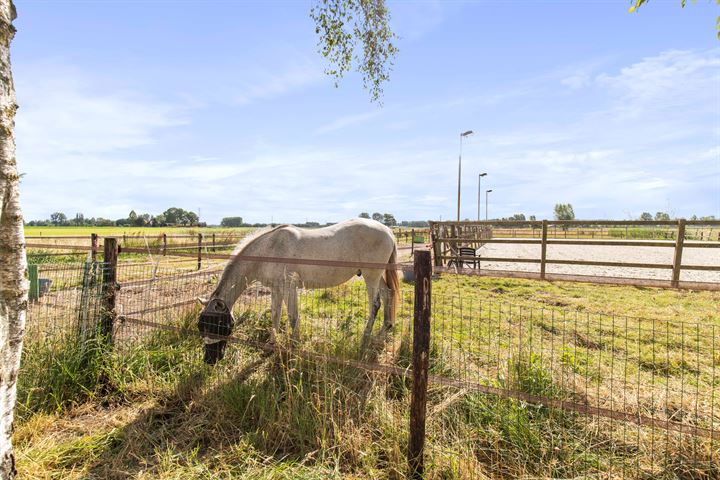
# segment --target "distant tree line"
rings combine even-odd
[[[649,212],[644,212],[640,215],[639,220],[648,221],[668,221],[672,220],[671,216],[666,212],[657,211],[654,215]],[[694,221],[696,220],[707,221],[716,220],[715,215],[705,216],[692,215],[689,219]]]
[[[372,219],[390,227],[395,226],[398,224],[393,214],[387,213],[382,214],[378,212],[372,213],[372,215],[366,212],[363,212],[358,215],[360,219],[361,218]]]
[[[135,210],[131,210],[127,217],[114,220],[107,219],[100,217],[85,217],[83,213],[77,213],[74,218],[70,219],[62,212],[53,212],[48,220],[33,220],[27,223],[28,226],[126,226],[149,227],[162,227],[179,225],[184,226],[206,226],[205,222],[199,222],[199,217],[195,212],[183,210],[182,208],[172,207],[157,215],[145,213],[138,214]]]

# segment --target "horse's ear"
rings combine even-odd
[[[209,299],[201,297],[197,297],[198,302],[202,305],[205,306],[208,304],[209,300]]]

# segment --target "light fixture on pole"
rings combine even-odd
[[[473,130],[469,130],[460,134],[460,151],[458,167],[458,190],[457,194],[458,198],[457,211],[457,221],[460,221],[460,201],[461,195],[460,197],[461,187],[461,172],[462,150],[462,142],[463,138],[469,136],[473,134]]]
[[[478,194],[477,196],[478,198],[477,203],[478,201],[477,210],[477,221],[480,221],[481,201],[481,178],[487,175],[487,173],[482,173],[478,175]]]
[[[490,189],[488,190],[486,190],[486,222],[488,219],[488,194],[494,190]]]

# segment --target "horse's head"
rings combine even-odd
[[[206,302],[201,300],[204,305],[204,307],[199,317],[198,328],[203,339],[204,343],[204,360],[206,364],[214,365],[218,361],[223,358],[225,349],[227,342],[223,337],[228,337],[232,332],[234,325],[234,321],[229,307],[224,301],[218,298],[212,298]]]

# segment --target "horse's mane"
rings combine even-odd
[[[284,224],[273,227],[267,227],[259,229],[253,232],[242,240],[235,248],[232,253],[232,255],[238,255],[253,242],[258,239],[277,230],[289,226]]]

